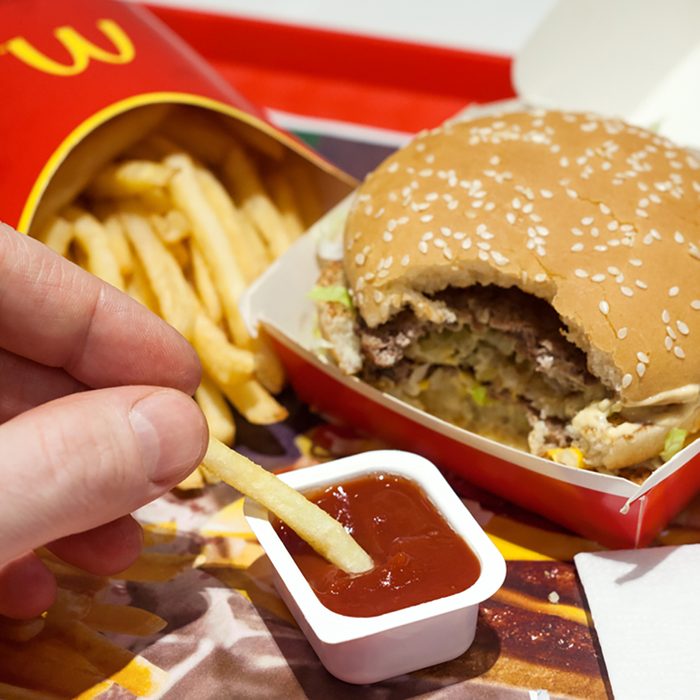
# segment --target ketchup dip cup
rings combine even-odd
[[[475,583],[464,591],[448,596],[372,617],[351,617],[332,612],[320,602],[276,532],[266,510],[247,499],[244,510],[246,519],[272,564],[276,588],[326,669],[337,678],[350,683],[361,684],[376,682],[456,658],[469,648],[475,636],[479,604],[498,591],[505,577],[506,565],[502,556],[434,465],[423,457],[403,451],[383,450],[359,454],[338,460],[282,474],[279,478],[300,491],[314,490],[373,473],[390,473],[411,479],[421,488],[453,530],[464,539],[479,561],[480,573]]]

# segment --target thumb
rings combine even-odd
[[[0,490],[3,506],[0,511],[0,563],[8,561],[48,542],[110,522],[156,498],[185,477],[203,458],[207,442],[206,420],[192,399],[177,390],[142,386],[128,386],[73,394],[28,411],[0,426]]]

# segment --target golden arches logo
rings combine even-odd
[[[130,63],[136,54],[133,44],[127,35],[115,21],[107,19],[97,20],[97,27],[112,44],[115,51],[104,50],[85,38],[70,26],[62,26],[53,31],[54,35],[70,55],[71,63],[62,63],[47,56],[22,37],[15,37],[0,45],[0,54],[5,53],[13,56],[25,64],[42,72],[57,76],[67,77],[77,75],[85,71],[91,60],[117,65]]]

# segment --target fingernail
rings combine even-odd
[[[203,454],[206,438],[206,428],[202,414],[194,402],[184,394],[174,390],[159,390],[140,400],[130,409],[129,420],[140,444],[144,467],[149,478],[154,482],[171,482],[176,483],[184,478],[199,461]]]

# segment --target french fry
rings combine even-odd
[[[257,230],[237,208],[231,198],[217,178],[209,170],[200,167],[196,169],[197,178],[204,194],[228,236],[233,251],[246,282],[251,282],[263,272],[272,260]]]
[[[262,337],[258,336],[252,340],[252,348],[255,358],[255,371],[256,377],[267,390],[274,394],[279,393],[285,385],[286,379],[284,370],[280,361],[269,346]]]
[[[151,287],[143,267],[138,257],[133,257],[131,276],[127,285],[127,292],[131,297],[156,314],[160,315],[160,309],[158,300]]]
[[[240,413],[252,424],[264,425],[275,423],[285,419],[288,414],[285,408],[275,400],[263,386],[256,379],[249,379],[242,382],[222,386],[222,391]]]
[[[108,237],[110,247],[119,266],[120,273],[126,278],[132,274],[133,270],[133,257],[127,239],[120,221],[117,215],[113,213],[105,217],[102,222]]]
[[[147,218],[137,213],[125,211],[120,215],[127,235],[142,264],[152,290],[158,300],[158,305],[164,319],[174,327],[186,338],[191,339],[195,320],[199,312],[195,299],[189,296],[191,291],[176,260],[155,234]]]
[[[290,183],[283,172],[278,168],[270,170],[266,175],[265,181],[274,202],[282,218],[288,233],[293,240],[297,238],[304,232],[305,228],[302,216],[297,205],[295,195]]]
[[[173,172],[166,165],[148,160],[128,160],[108,166],[99,173],[86,192],[88,196],[95,199],[113,198],[129,198],[143,194],[153,189],[165,188]]]
[[[319,507],[272,474],[250,460],[230,449],[214,438],[210,438],[208,449],[203,462],[205,468],[242,493],[256,501],[283,521],[322,556],[339,568],[350,573],[360,573],[371,569],[373,565],[371,557],[361,548],[340,523]]]
[[[288,234],[281,216],[265,190],[258,173],[255,165],[243,149],[235,144],[229,151],[223,165],[224,182],[236,201],[244,212],[255,225],[261,235],[265,240],[274,258],[281,255],[288,247],[291,242],[291,238]]]
[[[188,217],[192,225],[193,236],[198,243],[210,270],[220,298],[227,323],[234,341],[243,348],[250,344],[250,337],[238,307],[238,302],[245,288],[245,282],[227,236],[215,213],[201,190],[192,161],[189,157],[183,154],[169,156],[165,162],[176,171],[170,182],[170,191],[174,202]]]
[[[37,238],[61,256],[66,257],[68,256],[69,247],[74,237],[73,227],[63,218],[58,216],[51,219],[37,234]]]
[[[205,484],[205,481],[201,469],[198,467],[191,472],[187,477],[176,485],[176,488],[182,491],[188,491],[199,490],[203,488]]]
[[[199,312],[195,319],[191,341],[198,353],[203,367],[221,388],[234,386],[250,378],[255,368],[255,358],[251,352],[231,344],[223,331],[205,313]]]
[[[107,233],[101,223],[93,216],[85,211],[75,207],[70,207],[64,210],[73,227],[76,240],[86,256],[86,266],[88,271],[124,292],[125,287],[124,280],[119,268],[118,262],[112,251]]]
[[[182,241],[190,236],[190,226],[189,222],[182,212],[173,209],[162,215],[155,214],[150,217],[151,222],[154,229],[163,242],[169,245]]]
[[[168,250],[175,259],[181,269],[185,269],[189,267],[191,261],[189,248],[182,240],[166,246]]]
[[[208,376],[204,374],[201,382],[195,393],[195,399],[200,407],[207,421],[210,434],[224,444],[233,444],[235,433],[235,426],[232,413],[222,393]]]
[[[217,291],[213,283],[208,269],[201,252],[196,242],[192,241],[190,245],[190,255],[193,281],[195,290],[199,299],[207,314],[217,325],[222,319],[222,312],[221,303],[218,296]]]

